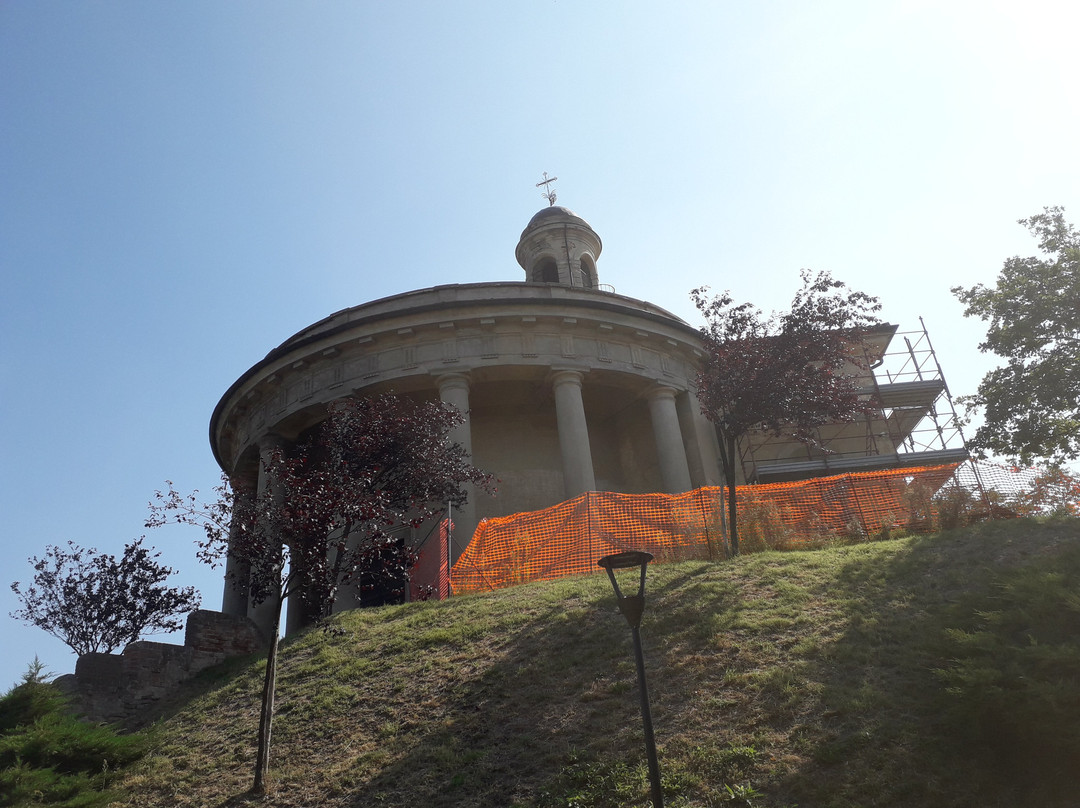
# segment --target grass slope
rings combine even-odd
[[[650,568],[643,637],[668,806],[957,806],[1074,805],[1080,711],[1076,696],[1080,675],[1080,523],[1022,521],[993,523],[955,532],[808,552],[764,553],[719,563],[688,562]],[[346,613],[283,647],[268,803],[278,806],[643,806],[649,804],[630,634],[603,575],[516,587],[488,595]],[[252,767],[262,660],[247,660],[201,681],[199,694],[158,727],[155,750],[120,784],[130,805],[215,806],[242,802]]]

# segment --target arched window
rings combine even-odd
[[[534,267],[533,276],[534,282],[549,283],[559,283],[558,269],[555,260],[551,258],[544,258]]]
[[[596,285],[596,272],[595,267],[590,256],[586,255],[581,255],[581,266],[582,286],[585,288],[594,288]]]

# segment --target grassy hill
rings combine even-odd
[[[717,563],[692,562],[651,567],[642,629],[667,805],[672,806],[1039,806],[1078,805],[1076,772],[1080,770],[1080,521],[993,523],[948,533],[807,552],[765,553]],[[630,634],[605,577],[599,575],[517,587],[488,595],[348,613],[284,646],[279,682],[269,803],[276,806],[643,806],[649,804]],[[133,806],[240,804],[250,782],[262,660],[238,661],[196,683],[192,699],[159,725],[152,753],[119,784]]]

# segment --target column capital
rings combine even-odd
[[[584,376],[586,371],[578,369],[558,368],[553,368],[549,378],[553,387],[558,387],[567,384],[571,384],[580,388],[583,383]]]
[[[469,391],[471,382],[469,374],[460,372],[451,372],[436,375],[435,380],[440,393],[447,389],[462,389]]]
[[[648,400],[656,400],[668,398],[673,399],[681,392],[675,387],[665,384],[659,383],[647,391],[645,395]]]

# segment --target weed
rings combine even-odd
[[[748,783],[734,784],[724,784],[721,801],[732,808],[754,808],[754,800],[764,796]]]
[[[769,550],[790,549],[795,534],[794,530],[786,525],[779,506],[771,500],[751,500],[741,507],[739,513],[740,552],[751,553]]]
[[[624,763],[582,762],[573,754],[569,762],[563,767],[554,783],[541,791],[539,803],[540,808],[619,808],[639,804],[648,787],[647,774],[643,767],[632,769]]]

